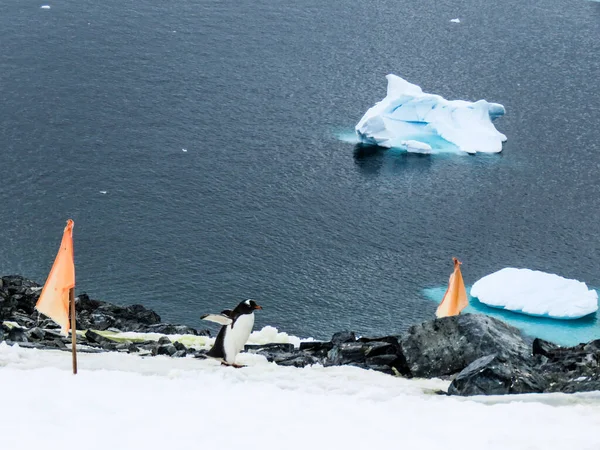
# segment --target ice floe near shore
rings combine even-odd
[[[420,87],[390,73],[387,77],[388,83],[386,97],[368,110],[356,126],[355,130],[361,142],[388,148],[395,148],[415,153],[461,152],[474,153],[499,153],[502,149],[502,143],[507,139],[505,135],[497,131],[491,121],[505,114],[505,108],[500,104],[481,100],[474,102],[459,100],[447,100],[438,95],[424,93]]]
[[[574,319],[583,317],[598,311],[598,295],[596,291],[589,289],[586,284],[580,281],[564,278],[558,275],[527,269],[505,268],[501,270],[486,276],[475,282],[471,290],[471,295],[486,305],[530,315],[561,319]]]

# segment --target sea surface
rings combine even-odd
[[[466,284],[507,266],[549,271],[600,287],[600,3],[577,0],[434,1],[382,0],[104,0],[0,1],[0,274],[20,274],[43,283],[52,263],[67,218],[73,218],[78,292],[122,304],[141,303],[156,310],[165,320],[200,327],[199,315],[228,308],[249,297],[265,307],[257,316],[257,327],[269,324],[296,335],[323,338],[342,328],[372,335],[396,333],[433,316],[436,307],[423,290],[444,288],[452,269],[452,256],[460,258]],[[448,99],[486,100],[503,104],[508,112],[494,124],[508,139],[501,155],[449,155],[419,156],[361,149],[344,140],[367,109],[385,96],[387,73],[394,73]]]

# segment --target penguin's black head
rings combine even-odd
[[[257,304],[254,300],[250,299],[240,303],[236,309],[239,309],[240,314],[250,314],[254,312],[255,310],[259,310],[263,308]]]

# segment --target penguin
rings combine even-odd
[[[254,300],[249,299],[240,303],[232,310],[225,310],[218,314],[204,314],[200,319],[214,322],[222,325],[214,344],[207,354],[210,357],[221,360],[221,364],[239,368],[244,366],[235,364],[236,357],[244,347],[251,333],[254,323],[254,311],[263,309]]]

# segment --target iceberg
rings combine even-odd
[[[503,105],[482,100],[474,102],[459,100],[447,100],[438,95],[424,93],[420,87],[407,81],[396,75],[390,74],[386,76],[388,83],[386,97],[368,110],[354,128],[362,143],[384,147],[400,149],[408,152],[423,153],[455,152],[460,151],[472,154],[477,152],[488,153],[501,153],[503,142],[507,140],[505,135],[497,131],[492,121],[506,113]]]
[[[594,290],[590,290],[584,282],[564,278],[558,275],[527,269],[505,268],[501,270],[486,276],[475,282],[471,289],[471,296],[477,298],[480,302],[489,306],[529,315],[561,319],[576,319],[595,313],[598,309],[598,293]]]

